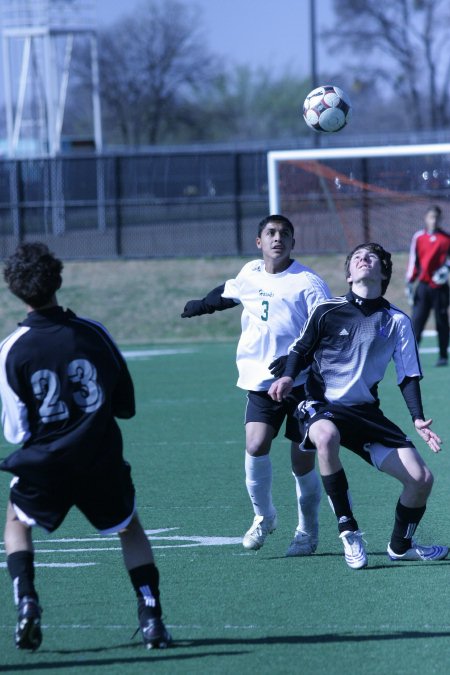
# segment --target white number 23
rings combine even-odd
[[[92,413],[101,406],[104,400],[103,390],[97,382],[97,372],[93,364],[85,359],[75,359],[68,364],[67,373],[69,380],[74,386],[72,397],[76,405],[85,413]],[[31,383],[36,399],[42,402],[38,410],[43,423],[55,422],[69,418],[69,410],[67,405],[60,397],[61,390],[59,377],[55,372],[47,369],[35,371],[31,378]]]

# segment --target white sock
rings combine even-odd
[[[318,522],[319,508],[321,496],[321,481],[315,469],[314,469],[307,474],[300,476],[294,474],[296,489],[298,509],[298,529],[309,534],[318,534]]]
[[[273,505],[271,489],[272,487],[272,463],[269,455],[255,456],[249,455],[246,451],[245,456],[245,482],[255,515],[272,516],[276,513]]]

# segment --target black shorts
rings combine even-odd
[[[82,476],[74,476],[72,480],[62,480],[48,489],[35,486],[25,479],[16,477],[11,481],[10,499],[20,519],[31,524],[39,525],[49,532],[55,531],[61,524],[71,508],[75,505],[101,534],[105,534],[117,532],[128,524],[135,510],[135,491],[131,477],[131,469],[128,462],[116,460],[112,463],[104,462],[96,465],[91,472]]]
[[[344,406],[340,404],[314,401],[303,401],[297,411],[297,415],[304,449],[310,449],[314,447],[309,439],[308,433],[311,425],[321,419],[327,419],[334,423],[340,434],[342,445],[357,454],[370,463],[373,464],[368,447],[371,444],[377,444],[390,448],[414,447],[414,443],[400,428],[387,418],[377,406],[369,404],[365,404],[357,406]]]
[[[274,428],[274,439],[277,435],[286,417],[285,437],[291,441],[300,443],[302,439],[299,428],[298,421],[295,416],[298,404],[305,398],[305,391],[303,386],[298,386],[293,388],[289,396],[280,403],[275,401],[264,391],[249,391],[247,394],[247,404],[245,414],[245,425],[249,422],[262,422]]]

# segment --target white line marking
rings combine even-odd
[[[172,348],[167,348],[163,349],[158,349],[136,350],[126,350],[122,352],[124,358],[129,359],[135,359],[167,355],[171,355],[186,354],[195,353],[199,351],[198,349],[190,348],[182,348],[178,349]]]
[[[51,540],[51,543],[69,543],[74,542],[78,543],[83,542],[110,541],[119,540],[119,537],[116,535],[110,535],[106,536],[94,536],[82,538],[62,538],[58,539],[44,540],[34,539],[34,544],[43,543],[47,543]],[[161,528],[153,530],[145,530],[145,533],[150,536],[153,536],[160,533],[173,531],[181,528],[177,527],[171,527],[169,528]]]
[[[175,541],[190,541],[195,542],[204,546],[211,546],[230,545],[240,543],[242,539],[241,537],[220,537],[190,536],[186,536],[176,535],[174,536],[162,536],[153,538],[154,541],[164,540]]]
[[[243,537],[197,536],[185,536],[181,535],[163,536],[152,536],[152,547],[156,549],[200,547],[205,546],[217,546],[236,545],[241,543]],[[117,551],[121,551],[121,546],[113,545],[118,541],[118,537],[111,537],[111,546],[95,546],[99,541],[105,541],[105,538],[93,538],[66,538],[59,540],[37,540],[34,544],[43,544],[66,543],[77,543],[84,542],[94,544],[90,547],[82,548],[73,547],[67,548],[42,548],[36,547],[35,554],[91,553]],[[0,549],[0,554],[5,554],[4,549]],[[168,542],[158,545],[159,540],[160,541]],[[171,529],[180,529],[178,528],[168,528]],[[191,542],[189,543],[180,543],[182,542]]]
[[[36,554],[49,553],[85,553],[83,552],[90,553],[109,551],[118,551],[122,550],[120,546],[118,547],[110,546],[112,547],[105,547],[99,548],[95,547],[87,548],[66,548],[46,549],[36,548],[35,551]],[[1,551],[2,554],[5,551]]]
[[[99,563],[93,562],[80,563],[74,562],[68,562],[66,563],[34,563],[34,567],[40,567],[63,568],[72,568],[81,567],[94,566]],[[5,561],[4,563],[0,563],[0,568],[6,568],[7,565]]]

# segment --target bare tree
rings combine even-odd
[[[120,141],[127,144],[156,143],[176,125],[190,124],[193,118],[186,114],[200,89],[204,90],[220,70],[218,63],[209,51],[201,30],[201,18],[198,10],[175,0],[145,0],[137,10],[101,33],[99,37],[99,57],[101,98],[106,131]]]
[[[390,0],[386,2],[378,0],[334,0],[336,23],[334,29],[324,34],[331,47],[350,50],[354,56],[358,54],[363,60],[355,77],[358,81],[371,79],[384,83],[384,90],[390,95],[395,94],[395,107],[392,111],[393,127],[396,114],[406,109],[408,113],[401,122],[405,128],[405,119],[410,122],[410,129],[440,129],[450,122],[449,94],[450,76],[450,3],[446,0]]]
[[[105,143],[138,146],[148,144],[202,141],[236,141],[261,139],[294,138],[308,131],[301,118],[300,105],[307,92],[308,82],[289,71],[274,77],[269,68],[254,70],[245,65],[230,67],[211,52],[202,33],[202,18],[200,9],[179,0],[144,0],[138,11],[125,17],[99,35],[100,86]],[[67,115],[66,132],[81,135],[88,126],[87,92],[78,84],[89,81],[89,61],[79,54],[79,77],[73,86],[79,86],[76,108],[72,106]]]

